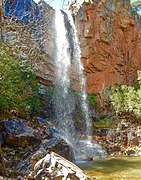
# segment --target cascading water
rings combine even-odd
[[[87,135],[91,135],[91,125],[92,123],[90,118],[88,114],[88,107],[86,101],[86,91],[85,86],[86,88],[84,75],[83,72],[83,68],[84,70],[81,60],[81,52],[79,44],[79,40],[77,36],[77,32],[74,24],[73,19],[70,12],[67,12],[68,18],[70,22],[70,24],[72,28],[72,33],[71,33],[73,41],[73,44],[75,48],[74,47],[73,58],[74,58],[72,66],[73,66],[73,69],[75,69],[75,73],[78,78],[79,82],[79,88],[81,92],[81,104],[80,104],[82,107],[83,112],[84,110],[84,118],[83,116],[86,126],[85,131]]]
[[[89,157],[97,156],[101,156],[105,155],[105,152],[100,145],[95,142],[92,142],[91,138],[91,121],[88,114],[88,108],[86,102],[85,79],[83,73],[83,66],[81,62],[81,53],[79,45],[79,41],[77,35],[77,34],[73,20],[70,14],[56,9],[55,14],[55,18],[56,40],[56,54],[55,61],[57,69],[56,68],[55,85],[55,92],[54,96],[55,102],[55,119],[54,124],[56,128],[60,130],[62,136],[72,147],[74,151],[75,158],[78,159]],[[83,117],[81,117],[82,124],[81,122],[81,132],[77,131],[75,125],[75,121],[73,115],[76,108],[76,101],[75,97],[71,96],[71,87],[72,89],[71,76],[75,74],[77,78],[77,85],[79,89],[79,105],[82,112],[83,110]],[[69,33],[66,26],[69,26]],[[66,20],[68,21],[66,25]],[[84,135],[84,138],[81,136]],[[87,133],[87,138],[86,136]]]
[[[55,114],[55,125],[57,125],[57,128],[60,130],[63,137],[64,138],[70,143],[71,143],[70,137],[71,139],[71,133],[74,132],[74,128],[72,119],[71,114],[71,109],[75,108],[73,106],[74,102],[72,102],[73,100],[68,97],[70,85],[69,71],[71,66],[71,59],[69,51],[69,43],[66,37],[67,37],[67,33],[66,29],[64,25],[64,19],[62,14],[60,10],[57,9],[55,13],[55,19],[56,39],[56,48],[57,46],[55,61],[57,69],[56,68],[55,88]]]

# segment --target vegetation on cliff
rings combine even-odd
[[[112,95],[110,96],[111,100],[111,103],[114,109],[117,113],[126,112],[133,113],[135,116],[140,117],[141,117],[141,71],[138,71],[138,76],[137,81],[138,79],[138,84],[134,86],[129,86],[125,85],[117,86],[112,87]]]
[[[14,111],[20,116],[26,115],[28,113],[32,110],[36,110],[39,108],[37,108],[39,104],[38,91],[38,87],[35,74],[31,68],[31,67],[27,66],[27,64],[21,61],[22,62],[20,62],[16,60],[16,56],[9,53],[9,48],[1,45],[0,48],[0,75],[1,79],[0,90],[0,114],[3,115],[9,115]]]

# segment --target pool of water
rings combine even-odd
[[[141,180],[141,157],[112,157],[108,158],[104,158],[96,159],[94,161],[90,162],[78,162],[77,164],[80,168],[84,170],[84,171],[91,179],[102,180]]]

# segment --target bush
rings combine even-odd
[[[134,113],[137,117],[141,117],[141,71],[138,71],[138,85],[134,86],[136,87],[124,85],[112,87],[112,95],[110,97],[112,105],[114,109],[117,113],[122,112],[129,112]]]
[[[90,93],[89,95],[88,93],[87,100],[88,104],[95,107],[98,103],[97,104],[96,95],[94,93]]]
[[[12,55],[10,55],[8,47],[0,46],[0,113],[1,115],[8,114],[13,110],[15,110],[20,116],[24,116],[28,114],[31,110],[37,111],[37,110],[39,106],[38,87],[35,74],[29,66],[28,67],[26,63],[16,61],[16,56]]]
[[[141,1],[139,0],[135,0],[131,3],[131,7],[134,8],[132,9],[138,12],[139,14],[141,10]]]

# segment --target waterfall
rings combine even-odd
[[[55,19],[56,39],[56,54],[55,61],[57,69],[56,70],[55,75],[56,73],[55,82],[55,95],[54,93],[55,99],[55,125],[57,124],[57,128],[62,132],[62,136],[67,140],[69,144],[71,144],[72,132],[75,132],[73,122],[71,115],[71,111],[74,109],[74,105],[73,98],[72,100],[69,96],[70,80],[69,74],[71,65],[71,58],[69,50],[69,43],[67,39],[67,32],[64,23],[64,18],[60,10],[57,9],[55,13]],[[72,145],[73,147],[73,142]]]
[[[68,143],[73,148],[74,154],[76,159],[80,159],[82,158],[86,159],[87,157],[100,156],[104,155],[104,151],[100,145],[95,142],[91,140],[91,119],[89,118],[87,105],[86,100],[85,79],[83,73],[83,66],[81,60],[81,54],[78,37],[77,36],[77,32],[72,18],[70,13],[59,10],[55,10],[55,18],[56,40],[56,44],[55,63],[57,68],[55,75],[55,92],[54,96],[55,106],[54,105],[55,113],[54,124],[56,128],[60,130],[62,136]],[[77,108],[82,111],[81,116],[81,123],[81,132],[77,128],[77,123],[74,121],[78,120],[73,115]],[[77,89],[79,98],[77,99],[72,95],[73,83],[73,77],[75,77]],[[79,108],[78,106],[79,103]]]
[[[81,92],[81,104],[80,104],[82,107],[83,112],[84,110],[84,118],[83,116],[86,126],[85,130],[86,134],[91,136],[91,129],[92,123],[88,113],[88,107],[86,101],[87,94],[86,93],[86,86],[85,79],[83,71],[84,70],[83,65],[81,61],[81,53],[79,40],[77,35],[77,31],[75,27],[75,25],[73,21],[73,19],[70,12],[68,11],[67,13],[69,21],[70,21],[70,24],[72,28],[72,34],[73,44],[75,48],[74,47],[73,58],[74,58],[73,63],[74,61],[73,69],[75,69],[75,74],[77,74],[79,81],[79,88]]]

